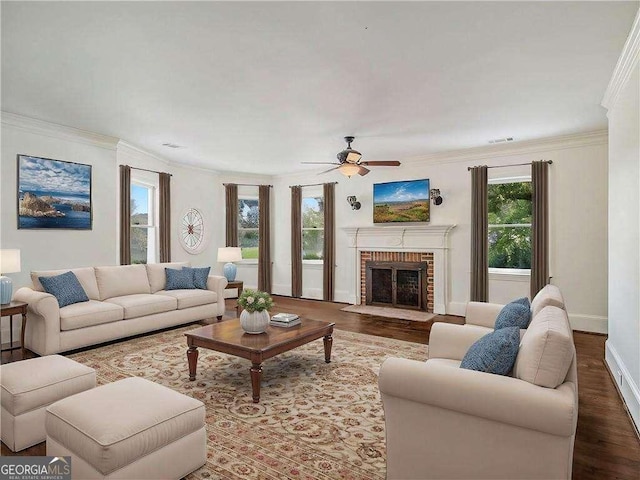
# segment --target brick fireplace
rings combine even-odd
[[[360,304],[394,306],[398,308],[412,308],[434,312],[434,256],[432,252],[375,251],[360,251]],[[414,303],[413,288],[420,290],[416,292],[417,299]],[[397,288],[401,288],[398,293]]]
[[[343,229],[347,236],[351,272],[350,277],[351,289],[347,292],[350,304],[367,304],[366,277],[366,261],[373,262],[426,263],[426,280],[422,285],[425,302],[424,310],[438,314],[446,314],[449,298],[449,286],[448,273],[450,269],[449,262],[449,233],[456,225],[411,225],[405,226],[391,225],[377,226],[349,227]]]

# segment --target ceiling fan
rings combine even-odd
[[[371,171],[365,166],[399,166],[402,164],[398,161],[361,161],[362,154],[351,148],[351,144],[356,137],[351,136],[347,136],[343,138],[347,143],[347,148],[337,154],[337,158],[338,162],[301,162],[305,164],[328,164],[337,166],[321,173],[327,173],[336,169],[346,176],[349,177],[356,174],[363,176]]]

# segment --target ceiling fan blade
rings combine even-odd
[[[369,173],[370,171],[370,170],[360,165],[359,168],[358,174],[361,176],[363,176]]]
[[[371,166],[399,166],[402,164],[398,161],[365,161],[367,162],[363,162],[359,163],[362,165]]]
[[[321,174],[322,174],[330,172],[339,168],[341,167],[339,166],[332,168],[325,171],[318,173]]]
[[[334,162],[301,162],[301,164],[315,164],[332,165],[340,165],[340,163]]]

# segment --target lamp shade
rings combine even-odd
[[[18,249],[0,249],[0,273],[16,273],[21,271],[20,250]]]
[[[242,251],[240,247],[219,247],[218,250],[218,255],[217,262],[227,262],[242,261]]]
[[[344,163],[337,169],[344,175],[348,177],[350,177],[353,175],[358,174],[360,167],[359,165],[348,163]]]

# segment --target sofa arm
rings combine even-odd
[[[555,435],[568,437],[575,433],[577,419],[576,384],[567,381],[555,389],[540,387],[515,378],[457,368],[432,362],[426,362],[397,358],[389,358],[382,365],[379,376],[379,388],[384,400],[385,395],[396,397],[502,423]]]
[[[35,352],[41,355],[47,355],[60,352],[60,308],[57,300],[53,295],[43,292],[36,291],[27,287],[23,287],[16,291],[14,298],[16,300],[28,303],[27,311],[28,319],[25,335],[25,346]]]
[[[209,275],[207,281],[207,289],[213,291],[217,294],[217,303],[218,307],[217,312],[218,315],[224,315],[225,311],[225,307],[224,290],[228,283],[227,279],[223,276]]]
[[[475,325],[464,325],[450,324],[442,322],[437,322],[432,325],[429,340],[429,358],[441,358],[457,360],[461,361],[468,350],[475,342],[487,334],[493,332],[493,329],[488,328]]]
[[[466,323],[486,327],[493,329],[495,325],[495,321],[498,315],[504,306],[505,305],[482,302],[468,302],[465,315]]]

